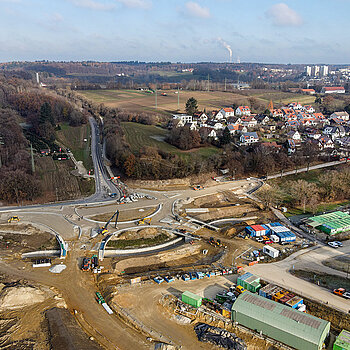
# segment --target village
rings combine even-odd
[[[350,148],[350,129],[349,114],[345,111],[340,111],[327,115],[317,111],[312,105],[303,105],[298,102],[292,102],[280,108],[275,108],[271,100],[265,112],[260,114],[253,114],[249,106],[227,107],[223,108],[218,111],[204,112],[197,112],[192,115],[182,114],[174,114],[168,128],[188,128],[193,131],[198,131],[202,139],[209,141],[219,140],[225,132],[230,135],[230,141],[238,147],[244,147],[259,143],[261,147],[277,152],[284,147],[290,156],[303,144],[309,144],[321,154],[344,157],[348,155]]]

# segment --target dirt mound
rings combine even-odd
[[[230,228],[223,229],[222,232],[223,234],[228,236],[232,236],[236,235],[237,231],[237,229],[233,227],[228,227]]]
[[[160,234],[159,230],[156,228],[146,228],[135,231],[136,230],[133,230],[127,231],[118,236],[118,239],[127,239],[125,240],[144,238],[153,238]]]
[[[43,302],[46,298],[45,293],[39,289],[34,287],[24,286],[18,287],[9,287],[2,290],[0,294],[0,311],[8,310],[12,310],[29,306],[39,303]]]

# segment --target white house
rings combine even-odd
[[[306,105],[302,108],[308,113],[313,113],[315,112],[315,108],[312,106],[310,105]]]
[[[331,120],[333,118],[337,118],[341,119],[345,121],[348,121],[349,119],[349,114],[345,111],[341,112],[335,112],[332,114],[330,116]]]
[[[343,126],[326,126],[323,131],[323,134],[329,136],[333,141],[336,139],[344,137],[346,134],[345,130]]]
[[[225,128],[225,125],[223,123],[213,120],[215,121],[212,121],[208,122],[208,127],[212,128],[216,130],[220,130]]]
[[[173,121],[177,120],[180,122],[176,125],[179,127],[183,126],[187,123],[192,123],[193,120],[191,115],[181,114],[174,114],[173,117]]]
[[[242,125],[247,127],[248,128],[252,128],[256,126],[257,124],[257,120],[252,116],[243,116],[241,119],[241,123]]]
[[[255,143],[259,141],[259,138],[256,132],[245,132],[247,133],[242,133],[242,135],[240,137],[240,144],[243,145],[249,145]]]
[[[332,140],[327,136],[321,136],[318,141],[319,148],[322,150],[325,149],[334,148],[334,144]]]
[[[295,130],[288,132],[287,135],[288,138],[296,141],[300,141],[301,140],[301,136],[299,132],[296,130]]]
[[[218,112],[222,114],[224,118],[234,117],[235,116],[235,112],[234,109],[229,107],[230,108],[223,108]]]
[[[303,106],[298,102],[293,102],[289,104],[288,107],[293,109],[295,110],[299,110],[303,109]]]
[[[250,116],[251,112],[250,108],[247,106],[239,106],[236,110],[235,112],[236,116]]]
[[[341,87],[323,87],[321,93],[328,94],[334,93],[343,94],[345,93],[345,88],[340,86]]]

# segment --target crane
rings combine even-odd
[[[115,216],[115,228],[118,220],[119,214],[119,210],[117,209],[116,211],[110,218],[106,223],[105,225],[101,227],[98,231],[98,233],[103,234],[107,233],[108,231],[108,229],[107,228],[110,223],[114,218]]]

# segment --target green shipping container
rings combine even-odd
[[[201,306],[202,302],[202,297],[199,296],[188,291],[186,291],[182,294],[181,301],[187,304],[197,308]]]
[[[333,345],[333,350],[350,350],[350,332],[346,331],[347,330],[342,330],[342,331],[337,338],[334,344]]]

